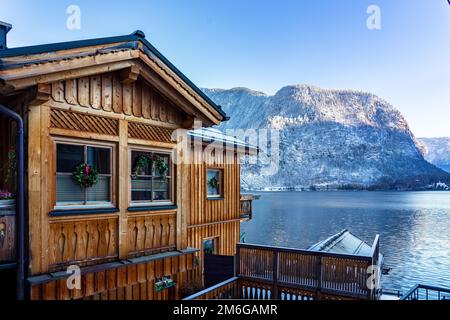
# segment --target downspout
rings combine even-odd
[[[17,197],[16,201],[17,207],[17,215],[16,219],[17,223],[17,233],[16,231],[18,245],[17,250],[17,271],[16,292],[18,300],[25,300],[25,223],[24,200],[24,129],[23,120],[21,116],[0,103],[0,114],[3,114],[12,119],[17,123],[18,132],[17,133]]]

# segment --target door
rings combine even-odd
[[[217,252],[219,237],[213,238],[205,239],[203,243],[204,269],[204,277],[205,287],[207,288],[229,279],[234,276],[234,256],[226,256],[218,255]]]

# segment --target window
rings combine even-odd
[[[217,250],[218,238],[212,238],[208,239],[205,239],[203,242],[203,250],[204,254],[208,254],[212,255],[217,254]]]
[[[108,204],[112,204],[112,147],[64,143],[56,142],[56,200],[57,206],[74,205],[85,205]],[[84,188],[76,184],[73,180],[73,173],[78,165],[85,163],[98,169],[98,183],[90,188]]]
[[[208,169],[207,176],[207,194],[208,198],[222,198],[223,196],[223,171],[219,169]]]
[[[137,150],[131,150],[131,203],[155,203],[159,204],[163,203],[172,202],[172,185],[173,181],[172,176],[172,170],[170,158],[170,154],[158,152],[153,152]]]

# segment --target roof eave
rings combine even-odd
[[[32,46],[13,48],[0,51],[0,59],[4,58],[37,54],[48,52],[53,52],[73,49],[92,46],[134,41],[140,41],[146,50],[148,50],[157,57],[184,82],[203,100],[215,110],[221,117],[220,121],[227,121],[229,118],[226,113],[186,76],[177,68],[145,38],[145,34],[141,31],[138,30],[129,35],[117,36],[84,40],[56,43]]]

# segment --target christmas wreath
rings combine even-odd
[[[217,177],[212,177],[208,182],[209,186],[213,189],[216,189],[219,185],[219,181],[215,178]]]
[[[84,188],[90,188],[97,184],[98,182],[98,172],[97,168],[86,163],[82,163],[76,167],[73,173],[73,181],[78,185]]]

